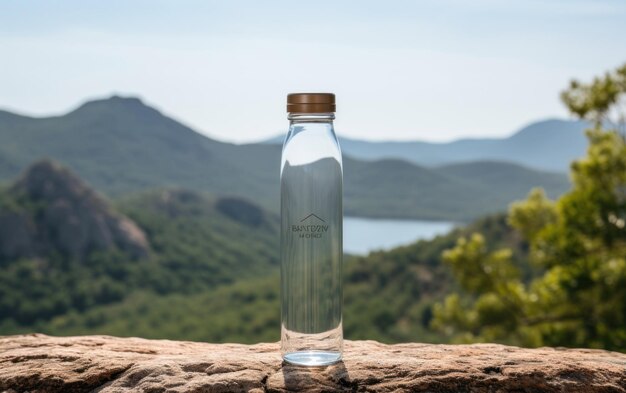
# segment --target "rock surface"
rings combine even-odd
[[[213,344],[105,336],[57,337],[35,334],[0,337],[0,392],[101,392],[286,392],[295,391],[324,392],[331,391],[396,392],[400,391],[429,392],[626,392],[626,355],[602,350],[542,348],[528,349],[491,344],[457,345],[404,344],[386,345],[371,341],[346,341],[344,361],[332,366],[321,368],[306,368],[282,364],[276,343],[251,345],[233,344]]]

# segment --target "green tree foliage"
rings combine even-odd
[[[626,94],[626,65],[587,84],[574,81],[561,97],[571,112],[594,123],[595,127],[587,132],[589,143],[587,156],[573,163],[571,168],[572,190],[554,202],[549,200],[540,189],[532,190],[526,201],[511,204],[508,221],[523,237],[530,247],[526,264],[532,275],[527,280],[519,273],[508,249],[492,251],[486,246],[484,236],[477,234],[459,239],[456,246],[443,254],[444,261],[451,267],[458,282],[470,296],[463,298],[457,294],[449,295],[443,303],[436,305],[432,325],[456,341],[497,341],[528,346],[551,345],[592,347],[626,350],[626,143],[618,128],[623,127],[624,117],[619,108]]]
[[[624,94],[626,91],[626,64],[617,69],[613,72],[609,72],[602,76],[595,78],[592,83],[587,84],[574,80],[570,82],[570,87],[561,94],[562,100],[571,112],[581,118],[593,121],[598,129],[604,124],[608,124],[609,128],[618,129],[623,132],[626,125],[626,120],[624,110]]]

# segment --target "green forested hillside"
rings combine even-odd
[[[278,266],[278,217],[243,199],[235,197],[214,198],[191,191],[177,190],[159,190],[140,194],[118,202],[119,209],[136,222],[146,233],[153,251],[153,256],[159,263],[160,274],[158,284],[162,292],[180,291],[192,292],[231,282],[243,278],[261,275]]]
[[[0,110],[0,181],[9,181],[34,161],[46,157],[56,159],[72,169],[96,189],[112,197],[154,188],[177,187],[222,195],[240,195],[272,211],[278,211],[278,183],[280,146],[264,144],[234,145],[213,140],[166,116],[135,98],[114,97],[88,102],[68,114],[44,118],[29,118]],[[485,213],[504,209],[513,200],[522,198],[532,186],[542,186],[552,195],[562,194],[569,186],[566,177],[499,162],[488,163],[490,169],[500,174],[497,178],[483,177],[484,168],[469,164],[455,165],[460,170],[426,168],[401,160],[361,161],[345,156],[344,160],[345,184],[345,210],[347,214],[359,216],[434,219],[462,221],[473,219]]]
[[[111,202],[96,194],[71,172],[54,163],[44,162],[31,167],[14,185],[0,192],[0,232],[2,240],[13,227],[15,214],[36,227],[31,247],[23,249],[21,256],[15,254],[14,242],[0,242],[0,334],[36,331],[60,335],[97,333],[192,340],[253,342],[279,339],[278,217],[240,197],[218,197],[180,189],[164,189],[137,193]],[[441,336],[430,329],[433,304],[454,290],[450,272],[441,262],[442,251],[453,246],[460,236],[477,230],[488,234],[490,248],[507,246],[520,255],[525,253],[524,246],[507,225],[503,215],[496,215],[430,241],[422,241],[386,252],[376,252],[364,257],[345,257],[345,330],[347,338],[374,339],[388,342],[441,340]],[[85,222],[86,229],[99,227],[105,222],[141,231],[146,243],[142,252],[133,255],[122,247],[126,238],[107,243],[108,233],[94,232],[93,238],[68,238],[69,244],[84,243],[85,254],[72,254],[60,243],[42,235],[68,232],[70,222]],[[51,214],[56,206],[64,206],[63,215]],[[28,254],[31,249],[42,250],[36,254]],[[39,248],[48,242],[55,247]]]
[[[558,174],[536,171],[513,164],[498,162],[476,162],[446,166],[432,169],[416,166],[406,161],[396,160],[383,160],[373,163],[348,159],[344,161],[345,182],[346,214],[373,217],[418,217],[423,219],[468,221],[499,210],[505,210],[509,203],[524,196],[536,184],[541,184],[551,196],[559,195],[567,190],[569,186],[564,176]]]
[[[219,342],[241,342],[276,341],[279,337],[279,279],[277,269],[269,268],[263,275],[191,294],[160,294],[144,290],[136,291],[119,303],[95,307],[84,313],[72,312],[36,325],[35,330],[52,334],[88,334],[92,333]],[[429,329],[433,304],[455,289],[450,272],[440,261],[442,251],[454,245],[459,236],[478,230],[491,234],[490,248],[505,246],[512,247],[520,255],[525,253],[524,248],[516,234],[509,229],[502,214],[478,221],[466,229],[459,229],[430,241],[422,241],[386,252],[377,252],[365,257],[348,257],[345,262],[344,311],[344,323],[346,336],[351,339],[373,339],[389,342],[416,341],[439,342],[443,337]]]
[[[68,313],[81,313],[101,305],[116,303],[139,291],[147,291],[156,295],[197,293],[242,279],[264,275],[277,269],[278,261],[277,216],[242,198],[208,196],[191,191],[167,190],[152,191],[125,198],[114,208],[105,200],[94,194],[78,179],[69,172],[55,165],[38,165],[44,172],[31,170],[16,185],[0,191],[0,308],[0,334],[22,327],[27,330],[56,316]],[[130,235],[118,235],[122,240],[110,242],[113,232],[101,231],[106,222],[110,229],[120,228],[144,231],[148,244],[148,252],[135,253],[121,247]],[[19,184],[42,184],[29,193],[22,192]],[[78,254],[63,246],[81,244],[84,253]],[[36,198],[38,190],[46,190],[57,197]],[[72,233],[72,226],[83,222],[87,225]],[[99,230],[86,237],[85,229]],[[19,228],[32,228],[31,234]],[[15,248],[21,244],[27,244],[25,248]]]

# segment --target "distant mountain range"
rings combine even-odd
[[[280,146],[273,144],[255,144],[237,145],[213,140],[166,116],[137,99],[114,96],[107,99],[91,101],[62,116],[35,118],[0,110],[0,181],[8,181],[33,162],[46,157],[57,160],[71,169],[101,192],[113,196],[149,189],[172,186],[224,195],[243,196],[275,212],[278,208]],[[512,200],[523,198],[533,186],[543,186],[552,197],[570,188],[565,175],[534,170],[516,164],[497,162],[481,156],[482,161],[429,168],[399,158],[376,160],[352,159],[350,150],[344,142],[345,214],[361,216],[458,220],[469,220],[489,212],[505,209]],[[519,139],[526,145],[533,144],[525,137]],[[534,143],[539,150],[543,142],[536,139]],[[555,156],[559,150],[552,147]],[[543,134],[535,132],[536,138]]]
[[[481,160],[505,161],[540,170],[567,173],[571,161],[584,155],[587,143],[583,130],[590,125],[583,121],[550,119],[533,123],[515,132],[512,136],[505,138],[462,139],[446,143],[437,143],[418,141],[408,141],[398,142],[392,141],[376,142],[339,137],[342,151],[355,158],[367,160],[377,160],[390,158],[403,159],[419,165],[435,166]],[[279,144],[283,142],[284,136],[280,135],[261,143]]]

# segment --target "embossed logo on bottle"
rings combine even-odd
[[[300,220],[299,224],[291,224],[291,232],[297,233],[298,237],[303,238],[320,238],[328,231],[329,225],[325,225],[325,220],[313,213],[309,214]]]

